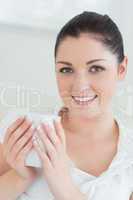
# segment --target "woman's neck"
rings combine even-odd
[[[87,137],[87,136],[93,141],[100,140],[98,139],[102,140],[106,138],[109,138],[115,135],[113,133],[119,132],[118,131],[118,127],[116,122],[114,119],[113,114],[111,111],[102,114],[96,117],[90,118],[84,118],[79,115],[80,116],[72,116],[69,112],[63,115],[62,123],[65,130],[70,133],[72,134],[76,134],[79,136],[83,137],[83,136]]]

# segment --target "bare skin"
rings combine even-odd
[[[30,186],[37,175],[35,170],[34,169],[30,167],[26,167],[24,162],[25,158],[33,146],[32,141],[32,135],[34,131],[35,130],[31,127],[32,125],[33,124],[24,118],[18,118],[8,129],[3,144],[0,144],[0,194],[0,198],[6,200],[14,200]]]
[[[64,104],[68,109],[62,120],[63,127],[65,131],[68,153],[71,158],[79,168],[95,176],[98,176],[107,169],[117,151],[117,146],[119,134],[119,129],[113,115],[111,105],[111,100],[115,93],[118,81],[122,81],[125,77],[127,68],[127,57],[125,57],[122,63],[118,63],[117,58],[113,53],[100,42],[94,39],[92,35],[81,34],[79,38],[68,37],[62,41],[58,49],[58,50],[55,62],[56,66],[56,76],[60,95]],[[97,94],[97,98],[87,106],[77,105],[72,96],[92,96]]]
[[[67,147],[67,152],[69,156],[69,158],[73,161],[77,168],[94,176],[100,176],[103,172],[107,170],[117,152],[117,145],[119,137],[119,129],[116,122],[114,120],[113,127],[110,127],[110,133],[107,138],[103,138],[92,141],[89,136],[90,135],[86,135],[84,138],[83,136],[79,134],[75,134],[67,130],[65,131]]]
[[[98,176],[107,169],[117,151],[117,145],[119,133],[118,128],[114,120],[111,109],[111,100],[114,95],[118,81],[123,80],[126,74],[127,58],[125,57],[122,63],[118,63],[117,58],[113,53],[100,42],[91,36],[83,34],[78,38],[69,37],[62,41],[59,47],[55,63],[56,65],[56,74],[59,92],[65,107],[67,107],[69,111],[62,121],[62,124],[65,132],[67,145],[66,146],[69,157],[74,161],[79,168],[93,175]],[[54,145],[59,147],[61,156],[58,160],[58,153],[52,144],[53,153],[52,156],[55,164],[54,168],[51,164],[51,162],[45,154],[40,151],[36,144],[37,151],[44,161],[44,172],[46,171],[45,167],[47,161],[47,171],[53,175],[46,178],[56,198],[62,200],[66,190],[64,183],[64,175],[68,183],[68,187],[69,189],[66,194],[67,197],[71,190],[73,192],[73,196],[76,200],[81,195],[80,200],[84,198],[72,185],[71,180],[67,171],[67,166],[64,161],[66,153],[61,149],[65,146],[59,141]],[[5,162],[16,172],[6,176],[3,181],[8,177],[11,184],[14,180],[17,172],[17,182],[19,182],[20,188],[16,192],[16,196],[26,190],[27,185],[25,183],[21,184],[19,180],[28,180],[34,176],[34,170],[24,167],[24,158],[32,146],[28,146],[27,150],[23,152],[23,147],[21,152],[17,144],[13,152],[11,147],[16,138],[12,137],[8,137],[12,135],[12,131],[8,130],[6,142],[3,147],[3,154],[7,161],[1,160],[2,166],[0,170],[1,175],[5,171],[9,169]],[[78,105],[72,97],[81,96],[93,97],[94,101],[90,100],[91,103],[88,106]],[[49,148],[51,144],[46,138],[45,131],[42,131],[42,140],[44,144],[46,143]],[[55,184],[56,171],[60,172],[60,182]],[[60,162],[66,169],[65,175],[60,169]],[[61,72],[60,70],[65,67],[67,68],[67,72]],[[55,132],[63,136],[63,130]],[[17,135],[23,133],[21,128]],[[28,139],[32,135],[29,130]],[[60,189],[60,183],[62,187],[62,195]],[[100,163],[104,157],[105,162]],[[56,140],[58,134],[54,134]],[[16,152],[19,156],[16,160]],[[58,184],[59,188],[53,187]],[[11,199],[16,199],[13,195]],[[9,199],[9,193],[8,198],[4,198],[5,200]],[[21,160],[21,164],[17,162]],[[9,155],[9,148],[11,153]],[[20,156],[20,152],[23,154]],[[13,160],[15,164],[13,166]],[[63,198],[68,200],[69,198]],[[9,143],[9,138],[11,139]],[[9,172],[5,173],[5,175]]]

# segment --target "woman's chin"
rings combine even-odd
[[[80,117],[86,119],[90,119],[91,117],[91,119],[95,117],[99,116],[100,112],[98,108],[97,110],[95,109],[96,110],[82,109],[72,109],[71,107],[70,111],[71,109],[70,115],[74,117]]]

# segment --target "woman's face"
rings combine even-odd
[[[123,79],[125,75],[126,71],[126,63],[124,60],[122,64],[118,64],[116,55],[112,54],[112,52],[99,41],[85,34],[81,34],[79,38],[68,37],[61,42],[59,46],[55,62],[57,83],[60,95],[65,106],[69,108],[70,112],[77,115],[81,115],[89,117],[93,117],[105,112],[109,109],[111,104],[111,100],[115,92],[116,88],[117,81]]]

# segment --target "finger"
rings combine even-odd
[[[56,158],[57,154],[56,150],[54,146],[49,139],[44,131],[40,125],[37,129],[38,133],[38,136],[36,133],[36,137],[42,141],[45,148],[44,154],[46,151],[48,155],[51,161],[52,161],[53,163]]]
[[[52,143],[55,147],[57,149],[60,144],[60,142],[55,130],[55,129],[45,122],[40,125],[43,130],[46,134]]]
[[[32,139],[30,139],[26,145],[24,147],[17,155],[15,158],[15,159],[19,161],[19,160],[23,160],[21,161],[25,162],[25,159],[28,154],[31,150],[33,148]]]
[[[25,133],[17,142],[12,149],[12,155],[13,153],[15,158],[19,153],[27,144],[32,138],[33,135],[35,130],[34,126],[31,126]]]
[[[6,156],[7,153],[8,154],[11,150],[11,149],[16,142],[17,141],[13,141],[16,139],[13,138],[14,134],[14,132],[9,133],[10,135],[7,141],[6,139],[4,142],[4,146],[6,147],[4,152]],[[21,124],[19,124],[18,128],[15,130],[14,128],[16,135],[17,135],[21,134],[20,130],[19,132],[17,131],[19,128],[20,127],[25,123],[26,119],[25,117]]]
[[[65,134],[64,130],[60,121],[60,118],[58,118],[54,120],[54,125],[56,132],[56,133],[60,139],[61,143],[65,146],[66,141],[65,140]]]
[[[37,140],[39,139],[34,136],[32,140],[33,141],[33,145],[38,154],[40,158],[43,162],[44,163],[44,167],[49,169],[52,165],[49,157],[45,149],[44,150],[44,145],[43,148],[41,144],[40,146],[40,142]]]
[[[25,116],[23,117],[21,117],[17,119],[14,123],[11,123],[13,124],[8,127],[10,128],[7,128],[6,135],[5,136],[4,143],[7,143],[12,133],[25,121]]]
[[[25,120],[23,124],[20,124],[22,125],[17,128],[19,129],[16,129],[16,130],[11,136],[8,141],[8,145],[9,151],[11,151],[13,147],[17,142],[17,141],[21,139],[21,136],[22,138],[24,134],[25,136],[25,134],[29,129],[30,127],[31,129],[32,123],[32,122],[28,120]]]
[[[39,137],[37,133],[35,133],[32,138],[33,144],[34,142],[38,144],[38,148],[39,147],[41,151],[46,153],[46,149],[44,144],[40,137]]]

